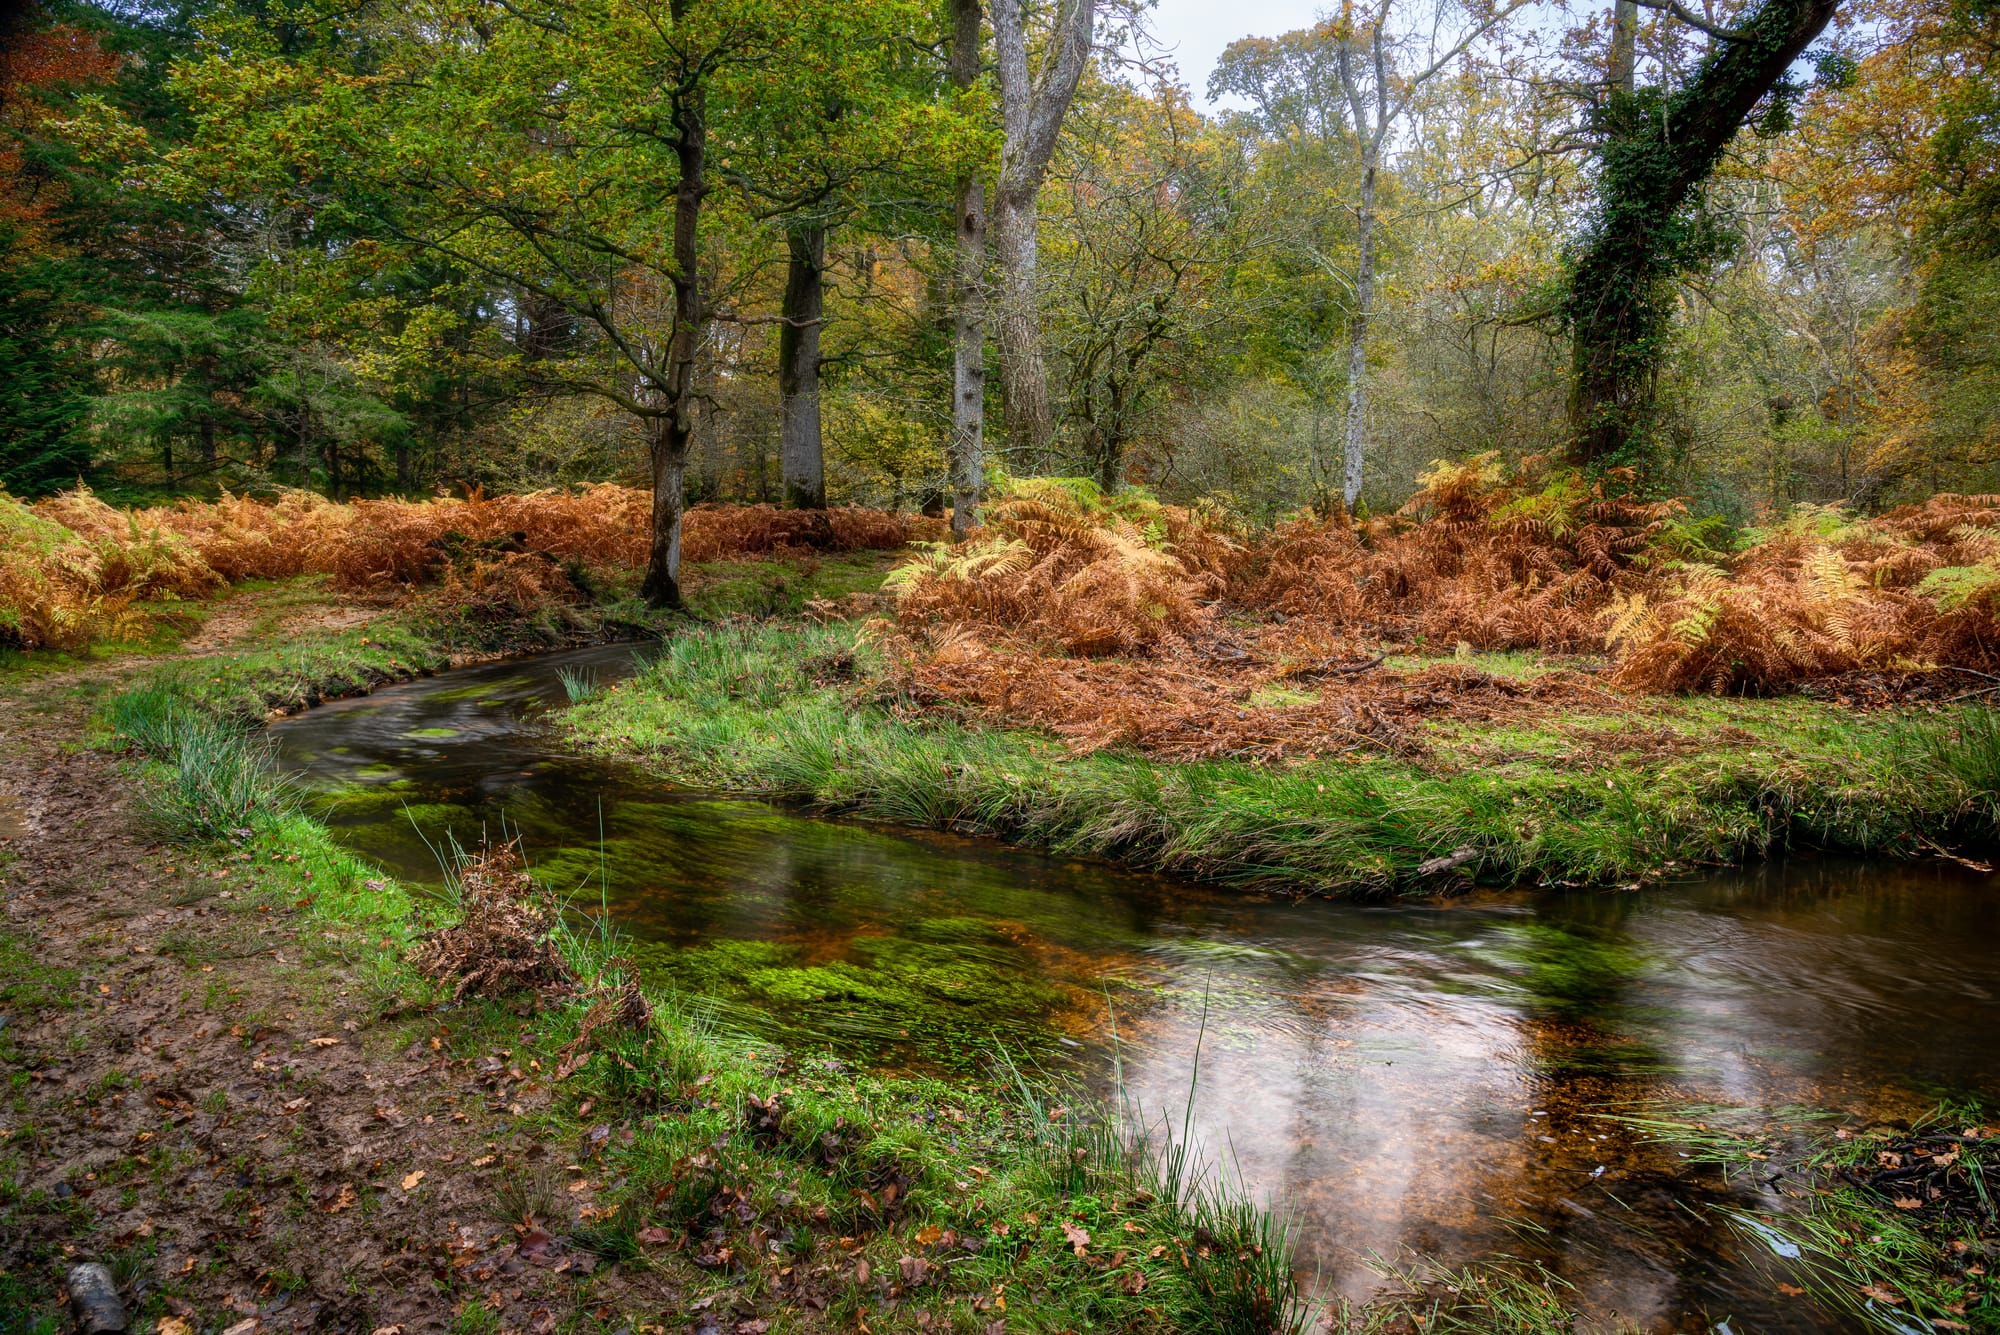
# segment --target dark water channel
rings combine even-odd
[[[1661,1330],[1793,1331],[1838,1328],[1801,1299],[1781,1296],[1769,1254],[1708,1216],[1707,1204],[1777,1205],[1754,1181],[1730,1187],[1594,1115],[1610,1104],[1657,1098],[1907,1116],[1946,1094],[2000,1095],[2000,885],[1947,864],[1792,862],[1637,892],[1534,891],[1413,905],[1296,904],[1213,890],[967,839],[808,819],[765,804],[676,791],[625,768],[566,754],[534,718],[564,700],[557,667],[585,668],[607,682],[629,671],[634,650],[605,648],[470,669],[321,707],[272,729],[331,824],[356,848],[402,876],[436,880],[435,843],[517,829],[544,877],[606,899],[652,969],[724,1001],[729,1021],[884,1064],[973,1069],[994,1043],[1101,1078],[1110,1070],[1112,1024],[1129,1097],[1150,1114],[1183,1106],[1200,1038],[1195,1112],[1206,1147],[1301,1219],[1304,1255],[1333,1293],[1361,1299],[1378,1286],[1367,1259],[1425,1252],[1453,1265],[1494,1251],[1540,1259],[1575,1285],[1595,1324]]]

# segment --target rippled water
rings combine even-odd
[[[1378,1286],[1368,1258],[1424,1251],[1453,1264],[1499,1251],[1540,1259],[1575,1285],[1595,1323],[1665,1330],[1818,1330],[1838,1324],[1778,1290],[1767,1260],[1701,1212],[1714,1201],[1775,1205],[1752,1180],[1725,1187],[1598,1116],[1610,1105],[1655,1098],[1906,1115],[1949,1093],[2000,1097],[2000,900],[1991,879],[1946,864],[1791,862],[1636,892],[1532,891],[1383,906],[1269,900],[1010,849],[987,841],[808,819],[767,804],[674,791],[627,768],[565,754],[534,718],[563,699],[557,667],[589,668],[607,682],[629,670],[635,651],[611,647],[466,670],[322,707],[273,727],[283,753],[347,841],[402,876],[436,878],[436,845],[518,830],[543,877],[605,902],[639,943],[641,964],[686,987],[725,997],[741,1022],[884,1064],[976,1069],[996,1044],[1107,1079],[1115,1056],[1129,1097],[1150,1114],[1183,1108],[1199,1055],[1193,1107],[1206,1144],[1256,1189],[1300,1215],[1304,1255],[1332,1293],[1361,1299]]]

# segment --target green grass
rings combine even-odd
[[[1168,764],[1114,751],[1076,757],[1048,736],[932,718],[890,694],[875,654],[854,627],[768,624],[684,633],[637,679],[564,713],[561,725],[590,750],[632,759],[680,783],[766,795],[827,811],[920,826],[977,831],[1071,855],[1098,855],[1212,880],[1314,893],[1427,888],[1415,871],[1423,861],[1468,845],[1478,851],[1481,876],[1610,883],[1750,859],[1790,846],[1888,854],[1991,843],[2000,811],[2000,723],[1977,707],[1922,720],[1848,712],[1807,701],[1655,700],[1526,725],[1430,725],[1425,759],[1352,755],[1282,766],[1224,760]]]

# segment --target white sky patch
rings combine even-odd
[[[1245,36],[1273,36],[1312,25],[1322,9],[1329,8],[1330,0],[1159,0],[1149,16],[1149,25],[1157,42],[1169,50],[1197,107],[1235,105],[1236,99],[1226,99],[1215,104],[1207,104],[1207,80],[1221,54],[1230,43]]]

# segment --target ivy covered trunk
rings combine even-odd
[[[1673,307],[1672,279],[1715,254],[1720,238],[1698,211],[1699,191],[1739,128],[1830,20],[1839,0],[1767,0],[1737,28],[1717,35],[1715,48],[1678,92],[1613,90],[1602,113],[1598,215],[1574,264],[1563,314],[1572,337],[1571,458],[1586,466],[1641,464],[1647,461],[1654,380]]]

